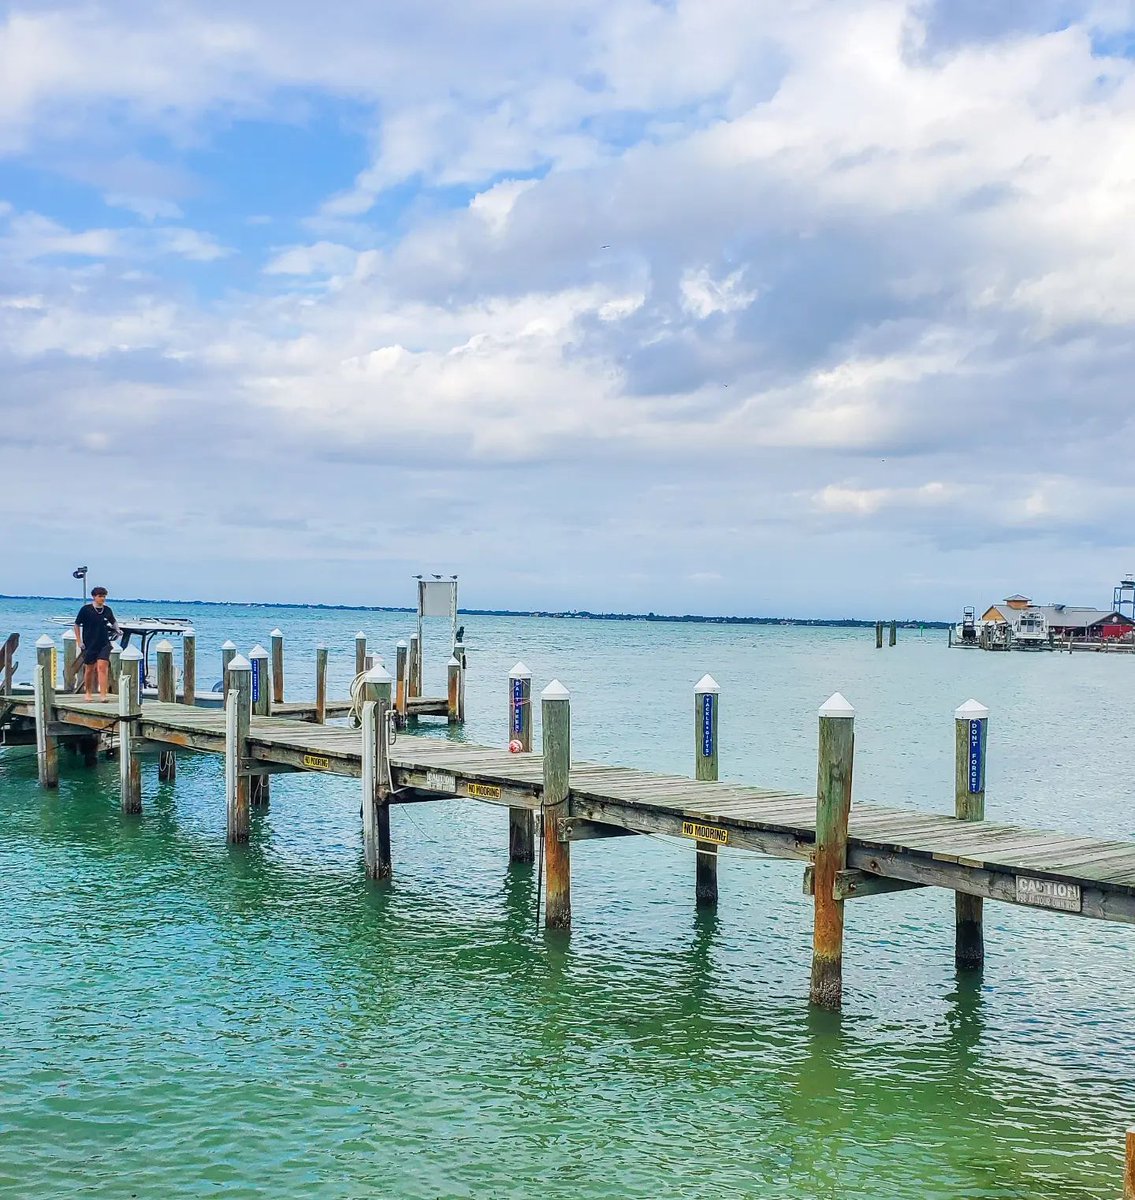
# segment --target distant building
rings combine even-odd
[[[988,608],[982,616],[982,623],[1015,627],[1024,611],[1040,613],[1051,636],[1058,638],[1073,637],[1088,640],[1101,640],[1130,634],[1135,628],[1135,619],[1118,611],[1059,604],[1049,605],[1033,605],[1027,597],[1014,595]]]

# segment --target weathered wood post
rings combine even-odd
[[[467,670],[466,658],[463,645],[459,644],[460,653],[455,653],[454,657],[458,659],[460,666],[458,685],[458,722],[463,725],[465,721],[466,668]]]
[[[176,702],[176,685],[173,648],[168,639],[164,639],[156,646],[156,665],[158,698],[159,702],[171,704]],[[161,748],[158,757],[158,781],[173,782],[176,777],[176,761],[175,752],[170,748]]]
[[[276,704],[282,704],[284,700],[284,638],[281,630],[277,627],[272,630],[270,636],[272,671],[271,691],[272,701]]]
[[[833,898],[837,872],[846,869],[848,825],[851,803],[854,749],[854,709],[841,694],[836,693],[819,709],[819,730],[816,835],[814,870],[814,947],[810,997],[813,1005],[837,1011],[842,1005],[843,901]]]
[[[68,629],[62,634],[63,648],[63,662],[62,691],[67,692],[76,690],[76,660],[78,655],[76,638],[73,629]]]
[[[890,623],[889,632],[889,646],[894,647],[897,643],[897,622],[893,619]]]
[[[1135,1200],[1135,1127],[1127,1130],[1126,1139],[1125,1169],[1124,1180],[1124,1200]]]
[[[182,703],[189,706],[194,706],[196,698],[195,665],[195,630],[187,627],[182,634],[182,655],[183,659],[182,680]]]
[[[366,664],[367,637],[364,631],[358,631],[355,636],[355,678],[363,674],[367,671]]]
[[[989,709],[971,698],[955,710],[955,816],[962,821],[981,821],[985,819],[985,768]],[[955,963],[958,970],[980,969],[984,963],[983,918],[983,901],[982,897],[956,892],[955,897],[956,931],[955,948]]]
[[[702,781],[717,781],[719,776],[718,745],[718,728],[720,697],[720,687],[707,673],[695,686],[694,726],[695,740],[695,779]],[[699,841],[696,843],[695,900],[697,907],[714,906],[718,900],[718,882],[717,877],[718,851],[717,844]]]
[[[231,844],[248,842],[250,818],[250,783],[246,768],[251,711],[251,665],[243,656],[235,655],[229,663],[226,674],[227,688],[225,706],[226,725],[225,748],[225,782],[227,841]]]
[[[55,676],[56,670],[56,652],[53,639],[45,634],[36,641],[36,665],[34,679],[34,701],[39,784],[45,788],[58,788],[58,748],[57,739],[49,733],[54,716]]]
[[[315,722],[321,724],[326,723],[328,648],[325,643],[317,643],[315,654]]]
[[[457,724],[459,720],[459,706],[460,676],[461,670],[459,660],[452,656],[447,665],[447,718],[449,724]]]
[[[557,680],[553,680],[542,692],[542,726],[543,782],[542,808],[545,880],[545,927],[551,929],[569,929],[571,922],[570,866],[570,842],[559,840],[559,821],[569,816],[570,726],[570,692]]]
[[[511,670],[508,678],[509,692],[508,725],[509,749],[516,753],[531,753],[532,743],[531,673],[523,662],[518,661]],[[530,808],[509,808],[509,862],[534,862],[535,854],[534,818]]]
[[[271,715],[272,699],[270,691],[268,651],[257,643],[250,651],[248,657],[250,668],[250,700],[251,716],[267,716]],[[264,807],[269,803],[270,795],[269,775],[263,774],[254,774],[249,777],[249,802],[252,807]]]
[[[422,679],[422,663],[421,640],[419,634],[413,633],[409,640],[409,653],[408,666],[409,674],[408,697],[413,698],[421,695]]]
[[[877,621],[875,626],[876,642],[876,648],[883,648],[883,624],[881,621]]]
[[[108,672],[108,691],[112,694],[117,694],[120,684],[122,649],[117,646],[113,646],[110,652]]]
[[[137,745],[137,726],[141,713],[141,675],[142,655],[137,647],[129,646],[121,652],[118,699],[118,748],[121,810],[125,814],[136,814],[142,811],[140,760]]]
[[[231,640],[227,640],[221,645],[222,679],[223,698],[227,701],[229,686],[229,666],[237,653],[237,648]]]
[[[395,697],[394,704],[396,712],[404,724],[407,713],[408,674],[408,643],[403,639],[396,642],[395,671]]]
[[[389,741],[389,714],[392,704],[392,678],[382,665],[378,664],[366,673],[362,687],[363,711],[363,749],[362,756],[363,778],[363,837],[367,876],[372,879],[389,879],[392,874],[389,809],[390,791]]]

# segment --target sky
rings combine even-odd
[[[47,3],[0,3],[0,487],[4,496],[0,592],[69,594],[80,562],[115,595],[385,605],[414,603],[413,573],[458,573],[463,606],[771,615],[950,618],[1019,590],[1037,601],[1110,605],[1112,585],[1135,565],[1131,536],[1135,286],[1135,7],[1115,0],[450,0]]]

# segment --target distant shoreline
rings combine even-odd
[[[461,615],[532,618],[698,624],[853,628],[873,628],[877,621],[857,618],[817,618],[675,614],[600,612],[585,610],[558,611],[544,610],[473,609],[461,608]],[[154,599],[139,597],[116,597],[114,603],[179,604],[224,607],[268,608],[303,610],[414,613],[417,609],[406,606],[344,605],[308,603]],[[39,600],[66,603],[82,603],[77,596],[18,595],[0,594],[0,600]],[[906,618],[895,622],[902,628],[947,629],[953,622]]]

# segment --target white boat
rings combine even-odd
[[[1020,615],[1014,624],[1011,648],[1017,650],[1047,650],[1051,648],[1046,620],[1042,612],[1034,608],[1028,608],[1021,611]]]

